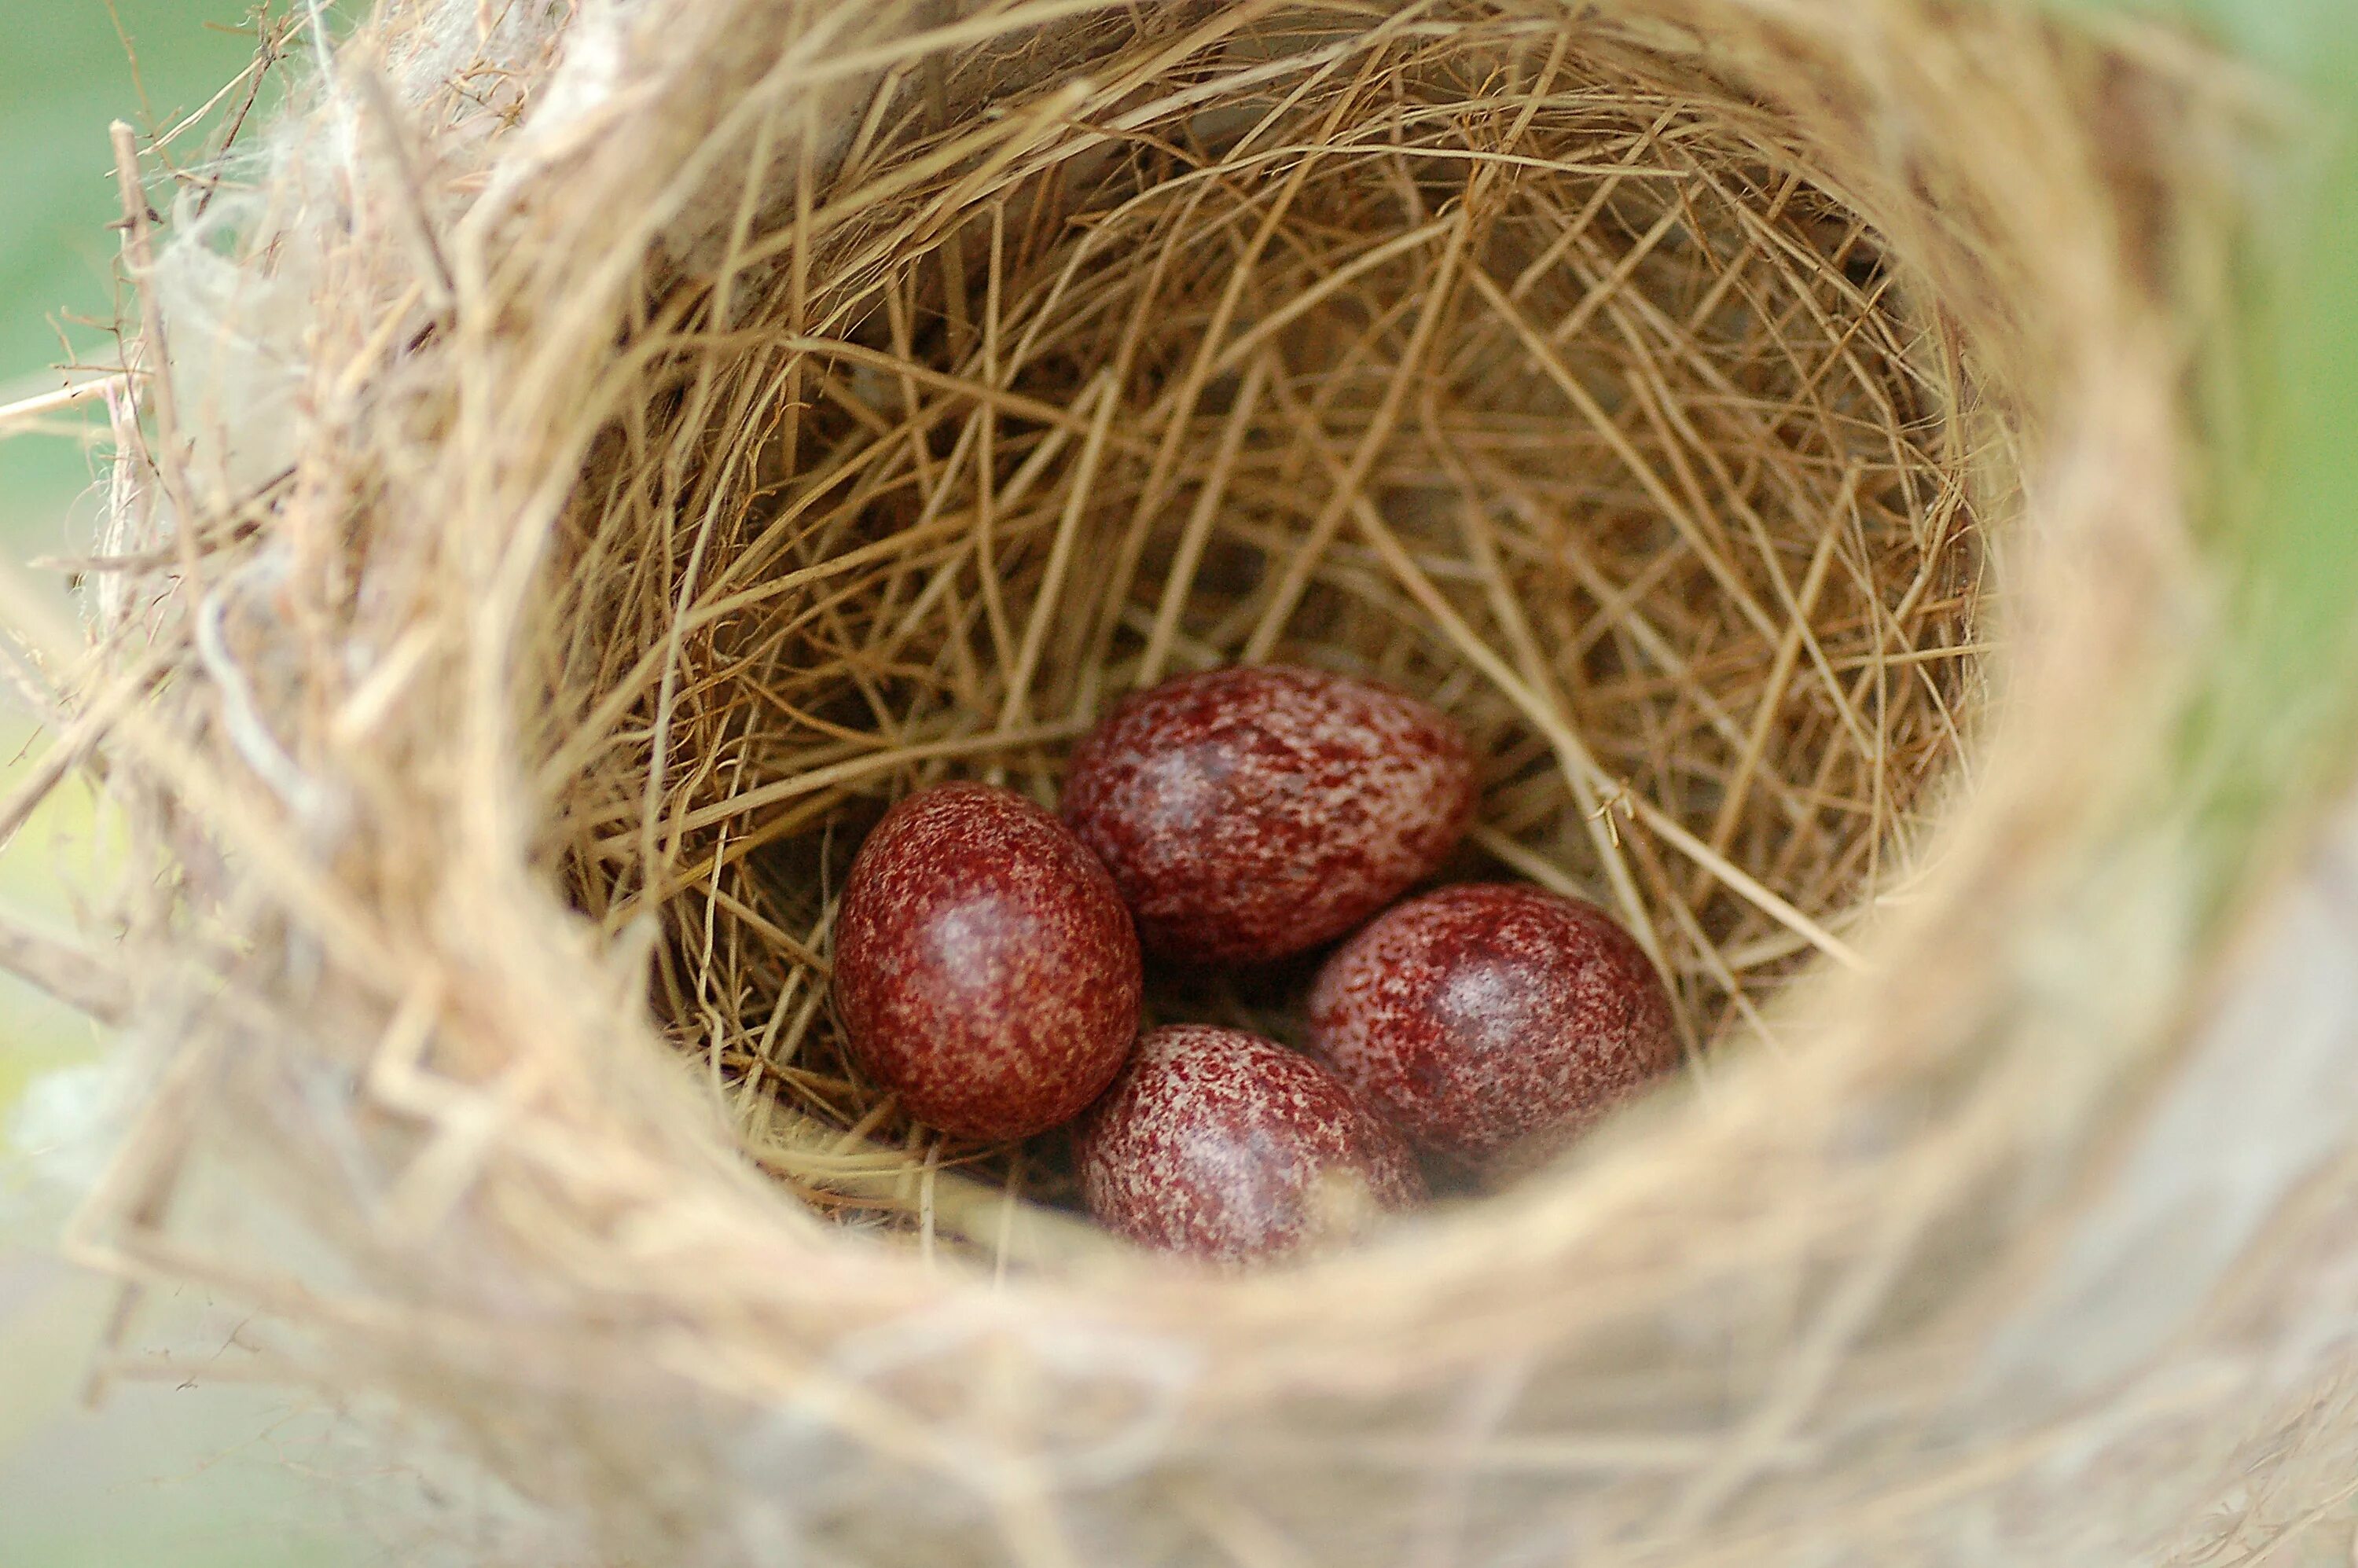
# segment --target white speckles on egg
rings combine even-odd
[[[1479,1166],[1518,1145],[1564,1140],[1679,1059],[1668,999],[1645,954],[1607,915],[1586,904],[1520,885],[1468,884],[1444,888],[1393,907],[1342,946],[1323,968],[1311,996],[1311,1044],[1363,1098],[1422,1149]]]
[[[1189,962],[1260,962],[1304,950],[1345,933],[1437,868],[1461,836],[1473,806],[1472,761],[1462,734],[1444,715],[1392,689],[1316,670],[1253,665],[1180,676],[1124,700],[1076,751],[1067,774],[1063,813],[1114,874],[1149,949]]]
[[[1357,1233],[1382,1215],[1422,1201],[1423,1181],[1398,1134],[1373,1116],[1324,1066],[1266,1039],[1206,1024],[1158,1028],[1144,1038],[1122,1076],[1077,1128],[1076,1148],[1085,1197],[1100,1224],[1147,1246],[1228,1263],[1271,1258]]]
[[[919,793],[893,807],[863,844],[847,883],[837,922],[832,989],[853,1056],[919,1120],[967,1137],[995,1139],[1026,1136],[1066,1120],[1089,1102],[1117,1073],[1136,1034],[1141,987],[1141,959],[1131,923],[1105,870],[1055,817],[1010,792],[958,783]]]

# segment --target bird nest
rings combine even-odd
[[[145,1282],[197,1279],[264,1312],[297,1375],[388,1394],[611,1562],[1536,1562],[1611,1544],[1634,1563],[1893,1561],[1952,1537],[2046,1542],[2038,1444],[2069,1314],[1969,1411],[1947,1401],[2043,1275],[2040,1200],[2095,1181],[2127,1083],[2162,1059],[2161,935],[2087,916],[2158,765],[2188,585],[2177,281],[2201,252],[2202,118],[2151,34],[2106,43],[1994,6],[1711,0],[943,5],[675,0],[388,6],[332,51],[259,157],[192,198],[146,287],[149,416],[128,409],[95,620],[107,671],[83,725],[139,835],[124,1008],[166,1062],[153,1109],[81,1230],[83,1253]],[[1477,825],[1447,875],[1524,878],[1614,910],[1669,979],[1687,1071],[1552,1168],[1299,1268],[1213,1279],[1131,1254],[1069,1216],[1056,1145],[960,1145],[909,1121],[849,1064],[827,1006],[830,922],[850,854],[891,800],[944,776],[985,778],[1054,802],[1067,750],[1115,697],[1174,672],[1268,659],[1382,678],[1454,714],[1478,759]],[[2075,1497],[2111,1543],[2171,1541],[2216,1409],[2181,1400],[2117,1414],[2127,1465]],[[1300,972],[1155,980],[1150,1013],[1295,1033]]]

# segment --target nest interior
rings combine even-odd
[[[1055,1195],[1055,1162],[936,1144],[849,1065],[825,1003],[830,899],[866,827],[898,793],[953,774],[1009,784],[1054,806],[1063,753],[1111,698],[1179,670],[1274,659],[1379,677],[1434,700],[1466,726],[1481,764],[1479,824],[1450,875],[1523,877],[1612,908],[1658,959],[1696,1073],[1724,1043],[1777,1044],[1771,999],[1814,962],[1848,963],[1877,898],[1894,896],[1971,722],[1985,565],[1974,520],[1976,399],[1940,319],[1878,235],[1764,113],[1713,81],[1503,13],[1462,9],[1371,32],[1310,6],[1196,15],[1003,89],[1011,65],[922,59],[883,74],[827,136],[761,149],[711,260],[651,292],[649,396],[598,441],[553,568],[549,835],[576,901],[612,937],[657,910],[656,1010],[676,1043],[705,1062],[767,1167],[834,1212],[930,1230],[934,1171],[987,1160],[1010,1190]],[[1159,988],[1149,1011],[1293,1036],[1299,975]]]

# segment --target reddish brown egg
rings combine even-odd
[[[1467,884],[1444,888],[1391,908],[1346,944],[1324,965],[1311,993],[1311,1045],[1364,1100],[1421,1148],[1481,1168],[1505,1153],[1552,1150],[1680,1057],[1668,998],[1647,956],[1619,925],[1595,907],[1522,885]]]
[[[972,784],[945,784],[898,803],[866,838],[850,870],[836,919],[833,999],[854,1057],[918,1119],[943,1130],[981,1140],[1022,1137],[1061,1123],[1087,1105],[1116,1075],[1137,1034],[1141,987],[1141,957],[1131,923],[1105,869],[1056,818],[1017,795]]]
[[[1112,872],[1148,949],[1188,962],[1262,962],[1310,948],[1347,932],[1437,868],[1462,836],[1474,804],[1473,767],[1465,737],[1444,714],[1385,687],[1309,669],[1249,665],[1180,676],[1124,699],[1075,751],[1065,784],[1063,815]]]
[[[1147,1033],[1117,1084],[1078,1124],[1076,1150],[1084,1195],[1093,1215],[1108,1228],[1146,1246],[1227,1263],[1272,1258],[1358,1232],[1384,1213],[1411,1207],[1425,1198],[1424,1180],[1398,1133],[1368,1112],[1331,1072],[1300,1054],[1244,1032],[1206,1025],[1177,1025]]]

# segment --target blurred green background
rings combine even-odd
[[[122,1386],[94,1412],[78,1401],[110,1296],[56,1260],[49,1240],[70,1201],[74,1160],[59,1141],[97,1082],[100,1041],[87,1024],[0,977],[0,1568],[304,1568],[401,1560],[341,1515],[344,1467],[326,1417],[263,1394],[188,1393],[168,1382]],[[2245,278],[2244,386],[2257,439],[2244,469],[2219,475],[2259,627],[2244,678],[2280,698],[2321,661],[2350,656],[2358,564],[2358,445],[2347,433],[2358,411],[2358,0],[2050,0],[2064,11],[2136,10],[2188,20],[2309,90],[2319,118],[2297,137],[2309,166],[2285,185],[2270,260]],[[149,132],[201,105],[254,57],[247,0],[0,0],[0,405],[61,384],[64,362],[106,363],[115,302],[108,122],[119,116]],[[16,562],[84,548],[100,452],[90,422],[58,419],[35,435],[0,437],[0,551]],[[92,876],[93,807],[86,795],[66,795],[0,853],[0,905],[20,918],[67,928],[69,881]],[[2262,810],[2292,766],[2269,742],[2287,732],[2277,700],[2249,701],[2254,687],[2228,685],[2212,744],[2241,762],[2222,770],[2221,812]],[[25,718],[0,702],[0,792],[41,742]],[[2346,1520],[2279,1557],[2280,1562],[2351,1562]]]
[[[57,1146],[94,1096],[100,1040],[89,1024],[0,976],[0,1568],[333,1568],[389,1559],[342,1514],[342,1485],[322,1486],[322,1474],[348,1467],[325,1417],[265,1393],[181,1390],[169,1382],[119,1385],[95,1411],[80,1399],[112,1293],[56,1260],[50,1239],[70,1200],[77,1151]],[[108,363],[115,304],[113,221],[119,213],[107,128],[119,116],[146,133],[201,106],[254,57],[246,0],[0,0],[0,406],[63,384],[62,363]],[[33,434],[0,435],[0,550],[16,563],[84,550],[100,452],[92,421],[58,418]],[[0,852],[0,904],[18,919],[66,931],[74,916],[64,888],[105,871],[88,847],[95,823],[88,794],[70,791]],[[0,794],[40,742],[13,700],[0,697]],[[205,1303],[171,1303],[176,1314],[206,1324]],[[211,1327],[225,1343],[235,1320]]]

